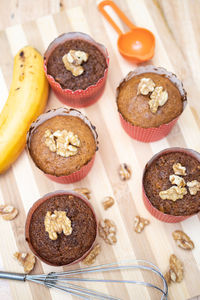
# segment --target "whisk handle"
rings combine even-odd
[[[0,279],[7,279],[21,281],[26,281],[26,274],[17,273],[5,272],[0,271]]]

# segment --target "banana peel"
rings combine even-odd
[[[13,77],[8,97],[6,102],[0,115],[0,174],[7,170],[18,157],[26,145],[26,135],[32,122],[44,111],[47,102],[49,89],[48,82],[45,75],[43,67],[43,58],[39,52],[34,48],[30,46],[25,46],[15,55],[14,62]]]

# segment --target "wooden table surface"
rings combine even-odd
[[[188,98],[190,102],[190,108],[185,115],[179,122],[169,137],[161,142],[155,143],[151,147],[152,153],[159,151],[166,145],[175,146],[185,146],[190,147],[196,150],[200,150],[200,143],[197,134],[200,134],[200,103],[199,99],[200,91],[200,20],[199,16],[200,8],[200,0],[114,0],[125,13],[136,25],[149,27],[156,35],[157,43],[156,54],[153,63],[167,68],[175,72],[183,81],[188,94]],[[3,31],[9,26],[28,23],[22,26],[28,40],[33,41],[37,46],[37,40],[27,33],[34,25],[35,20],[41,17],[52,14],[62,12],[62,15],[57,14],[54,18],[58,33],[67,31],[69,22],[74,30],[80,30],[81,26],[81,21],[83,21],[83,28],[87,31],[87,22],[95,39],[105,44],[110,52],[111,64],[109,84],[107,88],[107,96],[114,95],[110,90],[115,88],[117,83],[127,70],[135,67],[127,63],[117,54],[116,47],[116,34],[96,11],[96,0],[59,0],[0,0],[0,30]],[[17,191],[17,187],[18,182],[15,182],[14,178],[23,165],[23,160],[27,159],[25,153],[7,174],[0,177],[1,195],[6,202],[13,201],[13,193]],[[18,287],[12,284],[9,287],[7,282],[0,282],[0,299],[4,300],[19,299],[20,291]],[[6,29],[7,39],[16,39],[16,41],[9,40],[12,56],[20,43],[14,33],[17,27],[14,27]],[[107,177],[104,183],[107,184],[106,190],[110,190],[117,198],[117,192],[115,195],[115,187],[111,178],[111,170],[105,168],[105,173]],[[37,178],[38,189],[42,192],[53,186],[58,187],[47,180],[42,179],[46,188],[42,188],[39,181],[36,168],[31,164],[34,176]],[[22,233],[13,224],[12,229],[12,234],[19,234],[19,238],[14,245],[16,249],[6,249],[6,251],[11,252],[17,249],[23,242]],[[187,287],[189,291],[187,295],[198,296],[192,292],[198,289],[192,288],[200,283],[198,275]],[[5,262],[6,258],[3,248],[0,247],[0,265],[10,266],[11,262],[10,258],[8,258],[9,263]],[[105,159],[105,163],[109,163],[103,150],[97,160],[96,170],[98,166],[102,167],[101,159]],[[41,299],[36,292],[31,293],[31,289],[26,289],[30,291],[24,299]],[[137,154],[140,146],[144,155],[148,152],[144,151],[144,146],[136,142],[131,142]],[[41,45],[41,52],[47,46],[49,42],[48,38],[43,35],[41,30],[40,34],[43,41],[43,49]],[[77,19],[76,9],[80,12],[80,8],[86,17],[88,21]],[[6,85],[8,89],[11,80],[12,68],[5,76]],[[59,106],[59,102],[52,95],[49,105]],[[36,22],[42,26],[45,33],[45,23],[48,19],[42,18]],[[104,117],[106,124],[102,127],[107,130],[109,115]],[[89,108],[85,110],[89,117],[92,116],[93,109]],[[185,222],[182,228],[190,230],[191,225],[188,221],[188,226]],[[117,159],[117,161],[125,158],[119,148],[118,156],[123,155]],[[89,177],[89,181],[83,183],[91,185],[95,178]],[[194,255],[199,262],[200,252],[198,249]],[[199,231],[199,217],[195,217],[197,219],[192,226],[196,224]],[[12,65],[12,60],[8,58],[6,67]],[[11,177],[16,184],[16,186],[10,187]],[[102,28],[92,28],[94,23],[102,26]],[[16,198],[22,197],[20,187]],[[5,227],[4,223],[1,223],[1,234]],[[0,64],[4,65],[4,57],[1,57]],[[105,29],[105,39],[101,31],[103,27]],[[184,300],[182,296],[177,296],[176,300]],[[190,277],[189,271],[190,265],[187,270],[187,277]],[[66,26],[62,26],[66,15]],[[120,64],[119,77],[117,74],[117,69]],[[170,299],[175,299],[171,291]],[[75,13],[71,15],[67,14],[66,11]],[[17,270],[16,264],[12,270]],[[111,35],[113,35],[113,40],[111,44]],[[105,146],[109,150],[109,143]],[[120,135],[125,133],[120,130]],[[41,266],[36,269],[41,271]],[[104,133],[102,128],[100,135]],[[114,146],[117,147],[118,143],[117,141]],[[25,210],[29,209],[25,204]],[[176,228],[170,225],[168,228]],[[1,238],[1,246],[3,242],[3,238]],[[192,299],[200,299],[200,296]],[[120,203],[119,208],[123,210]],[[54,299],[51,292],[51,299]],[[73,15],[74,19],[69,19]],[[127,141],[129,137],[124,137]],[[146,147],[150,150],[150,145]],[[7,198],[3,197],[7,193]],[[106,100],[102,99],[102,103]],[[4,190],[9,189],[9,192]]]

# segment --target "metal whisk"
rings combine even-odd
[[[148,287],[156,289],[161,292],[161,300],[167,300],[168,292],[168,287],[165,279],[158,267],[151,263],[145,260],[130,260],[132,261],[127,261],[116,263],[105,264],[92,267],[88,267],[79,269],[71,270],[64,272],[52,272],[48,274],[35,275],[31,275],[16,273],[4,272],[0,272],[0,279],[8,279],[22,281],[29,281],[44,285],[50,288],[54,288],[79,297],[79,298],[84,299],[119,300],[121,300],[118,298],[77,285],[70,283],[74,281],[79,282],[84,282],[123,283],[142,285]],[[137,269],[143,270],[150,271],[157,275],[162,279],[163,283],[163,289],[153,284],[146,282],[131,280],[103,279],[89,278],[80,278],[79,275],[84,274],[89,274],[98,273],[121,270],[130,270]],[[138,265],[142,263],[146,265]]]

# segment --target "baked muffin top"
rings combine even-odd
[[[136,126],[139,126],[144,128],[157,127],[162,124],[166,124],[168,123],[177,117],[182,113],[184,106],[184,102],[186,99],[186,95],[181,85],[181,90],[178,86],[174,81],[170,79],[170,76],[166,76],[166,75],[162,68],[155,68],[150,66],[147,67],[143,67],[143,73],[137,72],[137,70],[128,75],[123,82],[119,85],[117,95],[117,101],[118,111],[121,113],[125,120]],[[166,96],[166,98],[163,105],[158,105],[157,110],[152,112],[150,105],[150,101],[158,100],[160,96]],[[142,81],[147,79],[152,85],[153,83],[153,88],[148,93],[144,92],[145,94],[140,89]],[[156,69],[160,69],[163,71],[162,74],[156,73]],[[163,94],[159,96],[159,92],[156,96],[156,91],[160,89]],[[153,94],[157,97],[152,100]],[[145,69],[151,71],[149,72],[145,72]],[[176,76],[172,74],[172,79]]]
[[[35,163],[44,173],[59,176],[68,175],[78,170],[92,159],[97,149],[97,145],[96,138],[90,127],[79,117],[70,115],[57,115],[45,121],[35,128],[31,133],[29,144],[30,155]]]
[[[178,152],[171,152],[164,154],[157,158],[149,165],[147,165],[146,170],[144,174],[143,183],[145,192],[149,200],[153,206],[164,213],[177,216],[190,215],[194,214],[200,211],[200,163],[195,157],[191,156],[186,153],[177,151]],[[181,189],[182,199],[180,199],[178,194],[178,199],[174,200],[166,199],[166,193],[163,198],[163,191],[165,191],[173,187],[177,187],[179,183]],[[176,178],[174,183],[174,175],[178,176],[180,178]],[[167,194],[168,194],[167,198],[171,198],[172,194],[170,197],[168,191]],[[178,165],[179,173],[177,170],[177,164],[181,164]],[[173,197],[175,196],[173,191]]]
[[[47,66],[47,73],[53,77],[61,86],[64,89],[69,89],[74,91],[79,89],[84,90],[90,86],[96,84],[98,80],[104,76],[105,69],[107,68],[107,63],[105,57],[101,51],[93,44],[83,39],[77,38],[75,39],[67,40],[64,42],[57,45],[50,55],[48,59]],[[76,51],[82,51],[88,55],[87,61],[83,61],[81,64],[84,70],[82,74],[75,77],[72,72],[66,69],[65,65],[63,61],[63,57],[68,54],[71,50]]]
[[[29,228],[29,235],[30,241],[28,240],[38,255],[50,263],[56,265],[66,265],[76,260],[84,255],[91,247],[96,237],[96,220],[90,207],[81,199],[76,196],[72,195],[61,194],[59,195],[52,196],[36,208],[31,218]],[[55,211],[60,212],[65,212],[71,223],[71,234],[66,235],[62,232],[57,234],[57,238],[53,240],[49,237],[49,233],[45,229],[45,217],[47,213],[54,214]]]

